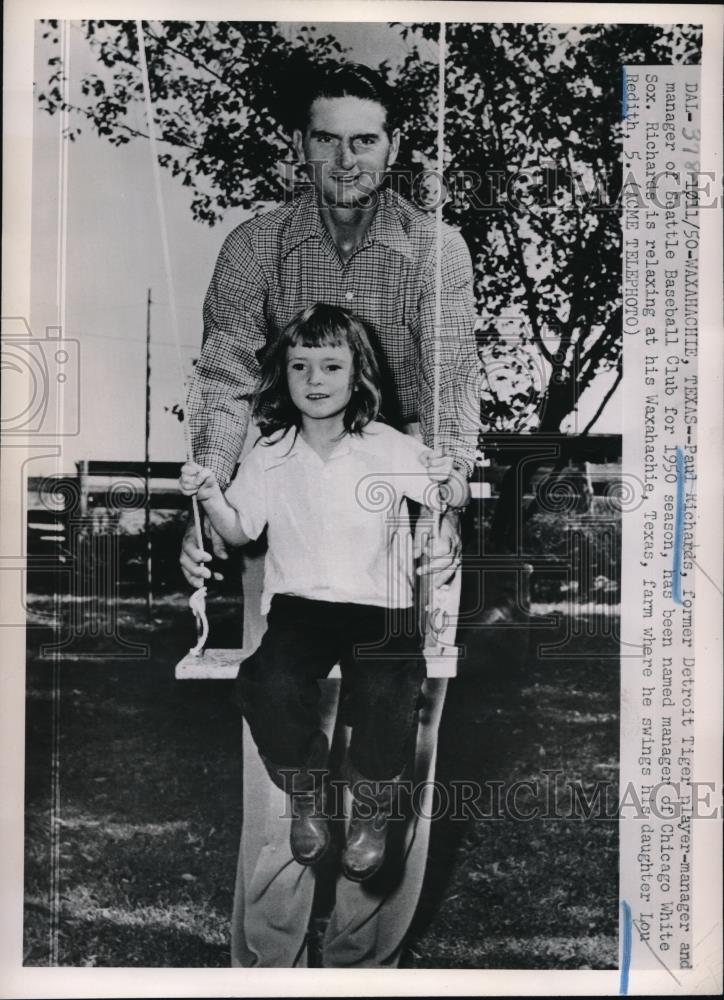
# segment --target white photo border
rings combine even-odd
[[[433,21],[585,23],[700,23],[704,26],[702,72],[704,134],[701,157],[706,169],[715,170],[720,185],[722,172],[722,136],[721,123],[722,9],[717,5],[543,4],[455,2],[298,2],[294,0],[171,0],[7,0],[4,11],[3,316],[30,316],[30,261],[34,21],[39,18],[216,19],[347,21]],[[0,854],[2,933],[0,937],[1,997],[367,996],[488,995],[603,995],[620,993],[619,971],[432,970],[408,971],[153,969],[117,969],[23,968],[22,963],[25,641],[22,627],[1,630],[3,661],[0,682],[2,775],[0,792],[3,850]],[[700,381],[700,552],[713,579],[721,583],[722,411],[722,248],[720,211],[702,212],[700,372],[709,374]],[[679,974],[681,989],[662,971],[631,972],[630,994],[716,993],[721,990],[721,823],[703,824],[694,855],[694,970]],[[697,595],[697,781],[721,780],[721,590],[703,585]],[[19,484],[2,477],[2,512],[7,525],[19,516]],[[0,573],[3,596],[15,601],[8,572]]]

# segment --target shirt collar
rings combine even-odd
[[[402,223],[397,197],[394,193],[386,189],[382,189],[379,193],[380,200],[377,212],[366,236],[365,244],[372,242],[378,242],[403,255],[412,258],[413,254],[411,243]]]
[[[266,465],[267,469],[275,468],[293,459],[303,459],[305,454],[310,455],[321,463],[321,459],[294,428],[290,428],[285,434],[271,445],[260,443],[260,447],[268,447],[271,453]],[[371,447],[366,435],[362,434],[346,434],[340,441],[331,456],[330,461],[348,454],[368,451]]]
[[[316,204],[316,199],[314,189],[310,187],[300,195],[296,201],[290,226],[282,245],[282,255],[285,257],[300,244],[313,237],[321,238],[325,231]]]
[[[375,243],[381,243],[390,249],[412,259],[413,253],[409,238],[402,224],[395,194],[383,188],[379,193],[379,204],[372,223],[365,237],[362,247]],[[314,190],[310,187],[299,196],[290,226],[282,248],[282,256],[286,257],[298,246],[312,238],[332,242],[323,223],[318,209]]]

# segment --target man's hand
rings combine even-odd
[[[441,508],[462,508],[468,504],[471,494],[465,473],[454,465],[453,459],[447,456],[435,454],[428,451],[421,454],[420,461],[426,467],[429,478],[439,484]]]
[[[210,542],[213,555],[197,546],[195,527],[193,521],[189,524],[183,538],[181,554],[179,560],[182,571],[189,584],[196,589],[202,587],[212,576],[216,580],[223,580],[223,575],[218,572],[213,572],[204,564],[211,561],[213,557],[223,560],[229,559],[225,543],[207,519],[203,526],[204,537]]]
[[[439,486],[439,505],[435,504],[437,510],[424,510],[416,528],[414,552],[415,558],[422,561],[417,574],[432,574],[434,587],[448,587],[460,565],[462,548],[460,533],[459,509],[465,506],[470,499],[470,490],[464,472],[455,466],[452,458],[427,451],[421,454],[420,461],[426,467],[429,478]],[[432,531],[432,525],[435,520],[438,524],[438,531]]]
[[[459,513],[450,508],[441,519],[438,532],[432,531],[432,520],[441,516],[437,513],[425,510],[418,522],[415,534],[414,557],[423,559],[422,565],[417,569],[418,574],[432,574],[433,585],[437,587],[445,587],[449,585],[460,566],[462,547],[460,533]]]

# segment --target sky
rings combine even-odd
[[[62,464],[70,472],[78,459],[140,460],[144,450],[146,293],[151,289],[151,460],[183,460],[184,440],[181,423],[163,409],[183,400],[191,358],[198,355],[201,336],[201,307],[219,248],[227,234],[248,216],[242,209],[229,210],[221,224],[211,227],[193,221],[189,208],[190,192],[161,170],[181,345],[180,358],[174,341],[148,141],[138,140],[117,148],[86,130],[68,148],[67,285],[66,336],[77,343],[78,372],[65,383],[68,412],[79,410],[79,433],[65,440]],[[58,188],[60,154],[59,118],[36,110],[34,121],[31,323],[35,335],[58,324],[57,270]],[[393,62],[405,52],[399,33],[385,24],[325,24],[325,28],[352,50],[351,57],[375,66],[385,57]],[[81,101],[79,82],[84,73],[96,67],[77,24],[71,32],[71,101]],[[597,431],[617,431],[615,398],[608,418],[598,422]],[[43,66],[49,52],[47,44],[38,38],[35,64]],[[57,470],[55,465],[34,470],[39,476]],[[144,110],[138,107],[138,127],[145,129]],[[284,32],[294,31],[294,25],[284,25]]]

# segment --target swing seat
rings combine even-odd
[[[423,650],[428,678],[450,678],[456,676],[459,650],[454,643],[455,633],[455,616],[459,600],[460,575],[458,571],[453,586],[445,590],[436,592],[436,607],[444,612],[442,629],[434,635],[428,634]],[[200,652],[191,649],[175,667],[176,680],[232,680],[236,678],[240,663],[251,655],[255,650],[245,648],[202,648]],[[337,664],[328,676],[332,679],[339,679],[342,675]]]
[[[175,667],[175,679],[180,680],[233,680],[237,675],[240,663],[250,655],[252,651],[243,649],[225,648],[207,648],[200,653],[188,652]]]
[[[175,680],[232,680],[236,678],[240,663],[252,654],[252,650],[227,648],[209,648],[198,654],[188,652],[175,667]],[[424,649],[427,678],[448,678],[455,677],[457,672],[457,647],[435,646]],[[339,679],[342,675],[337,664],[329,675],[329,679]]]

